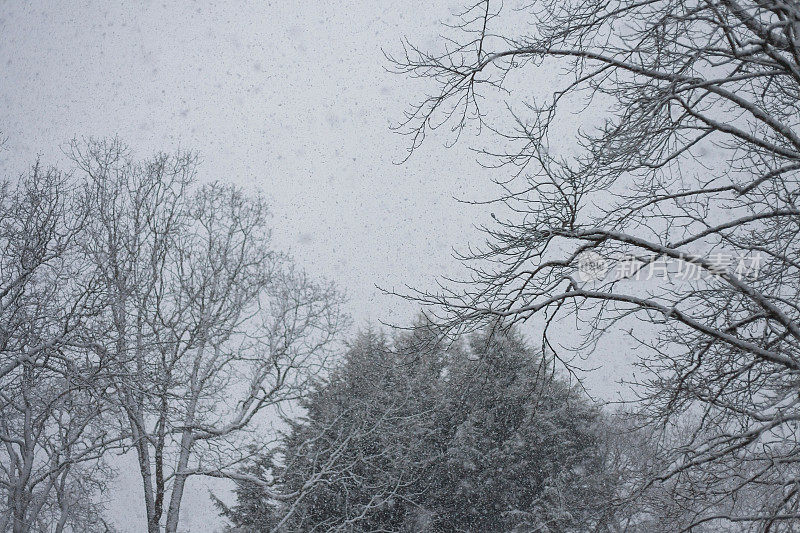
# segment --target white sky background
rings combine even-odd
[[[350,296],[349,311],[358,326],[381,320],[401,324],[415,313],[411,304],[382,295],[375,287],[430,287],[438,275],[457,271],[450,250],[479,238],[472,224],[489,221],[487,210],[457,204],[452,198],[487,198],[496,192],[464,142],[446,150],[443,138],[432,137],[405,165],[396,165],[405,155],[409,140],[388,129],[421,94],[421,84],[387,72],[382,49],[397,53],[403,35],[425,47],[443,30],[439,23],[462,4],[454,0],[385,2],[361,0],[297,3],[284,1],[163,3],[159,2],[33,3],[0,0],[0,131],[8,140],[0,158],[2,177],[16,176],[40,154],[45,164],[64,161],[59,147],[74,137],[118,136],[143,158],[156,150],[193,149],[201,154],[200,180],[231,182],[263,191],[272,200],[276,241],[313,274],[335,280]],[[196,480],[183,506],[184,524],[192,531],[212,531],[219,522],[206,497],[207,489],[219,484]],[[114,494],[113,512],[125,530],[141,531],[140,481],[133,475]],[[609,363],[589,381],[600,394],[607,395],[619,366]],[[612,345],[608,358],[619,363],[622,344]]]

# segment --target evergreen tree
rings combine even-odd
[[[237,505],[222,510],[237,531],[427,531],[434,532],[479,531],[582,531],[603,530],[604,486],[600,453],[601,415],[575,389],[546,371],[540,358],[515,334],[479,334],[445,348],[435,346],[424,327],[392,339],[371,331],[359,335],[328,379],[318,384],[303,404],[306,416],[292,422],[277,454],[266,454],[247,471],[264,482],[242,481],[237,486]],[[270,485],[273,498],[260,485]]]

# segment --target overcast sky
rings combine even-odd
[[[452,246],[463,239],[477,213],[456,206],[451,197],[488,188],[465,149],[445,150],[442,143],[428,145],[404,166],[395,165],[405,156],[408,139],[388,130],[418,93],[407,79],[387,72],[382,49],[397,51],[403,34],[423,43],[433,40],[441,29],[436,23],[450,11],[445,1],[435,8],[428,2],[307,2],[179,3],[183,8],[156,2],[127,2],[123,5],[49,3],[31,6],[4,1],[0,18],[0,65],[4,66],[0,90],[0,130],[8,139],[3,166],[16,175],[40,153],[45,162],[57,162],[61,145],[73,137],[118,135],[143,157],[156,150],[193,149],[201,154],[200,178],[254,186],[268,195],[273,206],[277,236],[309,270],[335,279],[351,296],[351,313],[359,324],[368,319],[392,319],[400,303],[380,297],[373,286],[424,282],[445,267]]]
[[[309,272],[335,280],[349,295],[349,311],[358,326],[379,321],[403,322],[415,311],[408,303],[384,296],[374,287],[430,287],[437,275],[453,272],[452,249],[477,237],[473,225],[484,221],[488,213],[458,204],[452,198],[485,198],[495,192],[464,143],[446,150],[443,139],[433,139],[401,166],[409,140],[389,130],[420,93],[420,85],[389,72],[382,50],[397,51],[403,36],[423,45],[435,41],[442,21],[460,3],[423,1],[381,2],[362,0],[295,3],[286,1],[165,3],[159,2],[33,3],[0,0],[0,132],[8,139],[0,163],[4,175],[13,178],[40,155],[45,163],[62,162],[61,146],[72,138],[118,136],[143,158],[155,150],[194,149],[201,155],[200,179],[235,183],[263,191],[272,202],[277,243],[290,251]],[[185,524],[193,531],[203,531],[216,517],[205,496],[206,482],[195,482],[191,499],[183,506],[190,511]],[[114,495],[115,516],[134,532],[142,510],[127,504],[140,496],[135,477]],[[607,383],[614,370],[610,365],[597,380]]]

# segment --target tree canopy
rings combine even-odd
[[[480,133],[481,163],[502,169],[494,209],[498,214],[486,231],[486,244],[462,255],[471,274],[441,290],[411,293],[449,330],[470,330],[500,320],[508,324],[535,321],[544,331],[541,342],[565,365],[592,352],[606,335],[629,335],[635,349],[637,408],[648,415],[653,432],[694,416],[695,426],[663,454],[670,459],[649,482],[669,491],[696,515],[689,528],[713,522],[718,527],[792,530],[800,515],[798,374],[800,370],[799,191],[800,167],[800,11],[796,1],[684,0],[544,0],[512,2],[468,1],[439,41],[426,50],[410,42],[394,64],[401,73],[422,79],[428,92],[413,103],[405,123],[414,148],[435,128],[445,125],[458,134],[472,128]],[[579,326],[580,342],[554,342],[554,326],[567,317]],[[763,491],[763,507],[757,511],[739,508],[748,493]],[[709,497],[728,506],[694,504]]]

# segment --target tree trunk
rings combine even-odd
[[[167,516],[166,533],[176,533],[179,521],[180,506],[186,481],[188,477],[185,471],[188,464],[193,438],[191,434],[191,429],[183,432],[181,443],[181,449],[176,473]]]
[[[182,433],[179,457],[167,516],[166,533],[176,533],[179,521],[180,506],[187,478],[186,472],[194,439],[193,433],[194,417],[199,395],[198,375],[205,350],[205,342],[199,348],[193,366],[191,378],[191,386],[192,396],[187,407],[185,422],[185,428]]]

